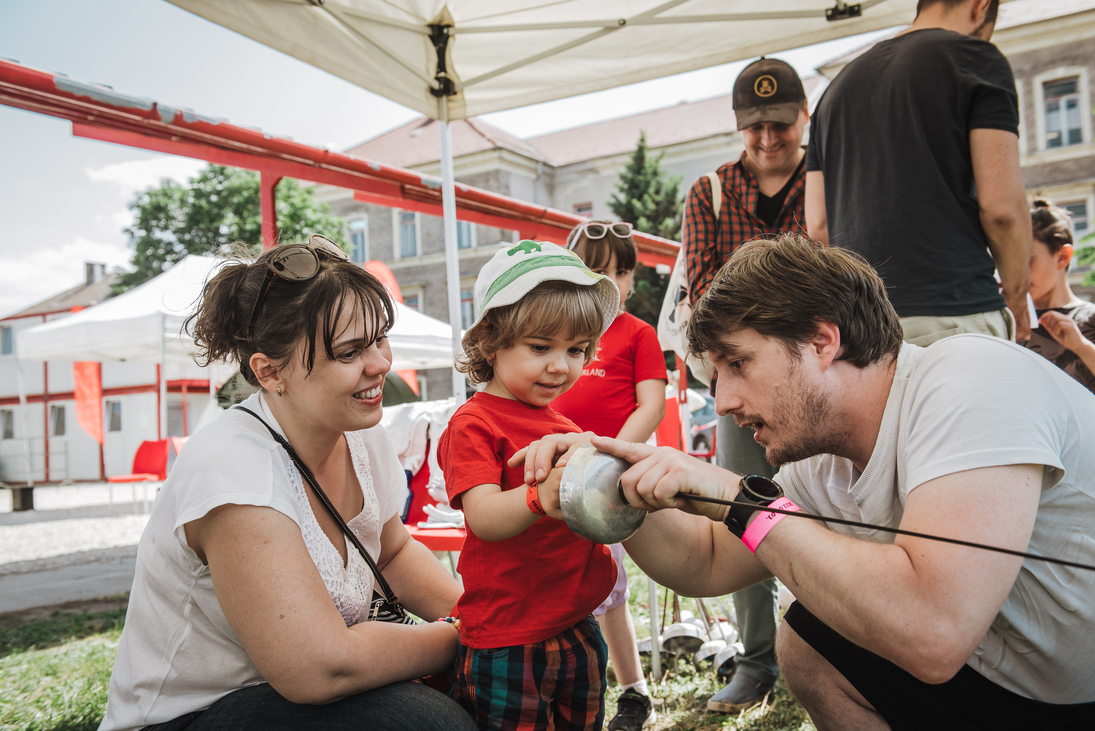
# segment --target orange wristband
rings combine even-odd
[[[540,516],[548,516],[540,503],[538,497],[538,483],[535,482],[528,486],[526,493],[526,502],[531,512]]]

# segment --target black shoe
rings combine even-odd
[[[707,710],[711,712],[726,713],[734,713],[758,704],[772,689],[775,684],[765,684],[741,672],[736,672],[728,685],[710,698],[707,704]]]
[[[632,688],[625,690],[618,700],[616,716],[608,723],[608,731],[638,731],[654,723],[657,717],[651,699]]]

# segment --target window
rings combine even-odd
[[[1073,203],[1064,203],[1061,207],[1068,211],[1070,215],[1074,236],[1077,240],[1087,234],[1090,229],[1086,203],[1081,201]]]
[[[9,326],[0,326],[0,355],[11,355],[13,352],[13,329]]]
[[[592,202],[584,202],[580,203],[574,204],[573,211],[576,215],[587,217],[592,217],[593,213],[593,209]]]
[[[418,295],[414,295],[412,296],[408,296],[404,298],[403,304],[407,307],[416,311],[420,311],[420,299]]]
[[[1083,143],[1083,134],[1081,116],[1081,102],[1077,77],[1051,81],[1043,83],[1043,91],[1045,118],[1045,147],[1049,149]]]
[[[64,405],[50,405],[50,432],[51,436],[60,437],[65,436],[66,432],[66,410]]]
[[[475,320],[474,299],[474,290],[466,289],[460,290],[460,301],[461,327],[465,329],[469,328]]]
[[[122,405],[121,401],[115,400],[109,400],[105,402],[105,420],[108,432],[122,432]]]
[[[399,227],[400,253],[400,258],[407,258],[417,256],[417,238],[416,215],[414,212],[399,211],[398,215]]]
[[[14,438],[14,411],[11,409],[0,409],[0,439],[9,440]]]
[[[362,264],[369,260],[367,218],[362,218],[349,221],[350,241],[350,260],[355,263]]]
[[[473,239],[473,228],[471,222],[461,221],[457,221],[457,241],[458,249],[465,249],[472,248],[474,244]]]

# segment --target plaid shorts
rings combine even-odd
[[[592,617],[587,617],[559,635],[538,643],[491,649],[460,648],[457,663],[457,679],[452,695],[475,719],[480,728],[501,731],[550,730],[555,731],[600,730],[604,724],[605,706],[607,649],[598,624]]]

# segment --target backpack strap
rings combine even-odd
[[[712,206],[716,222],[718,221],[721,212],[722,198],[721,181],[717,172],[711,172],[705,175],[708,178],[711,189],[712,199]]]

